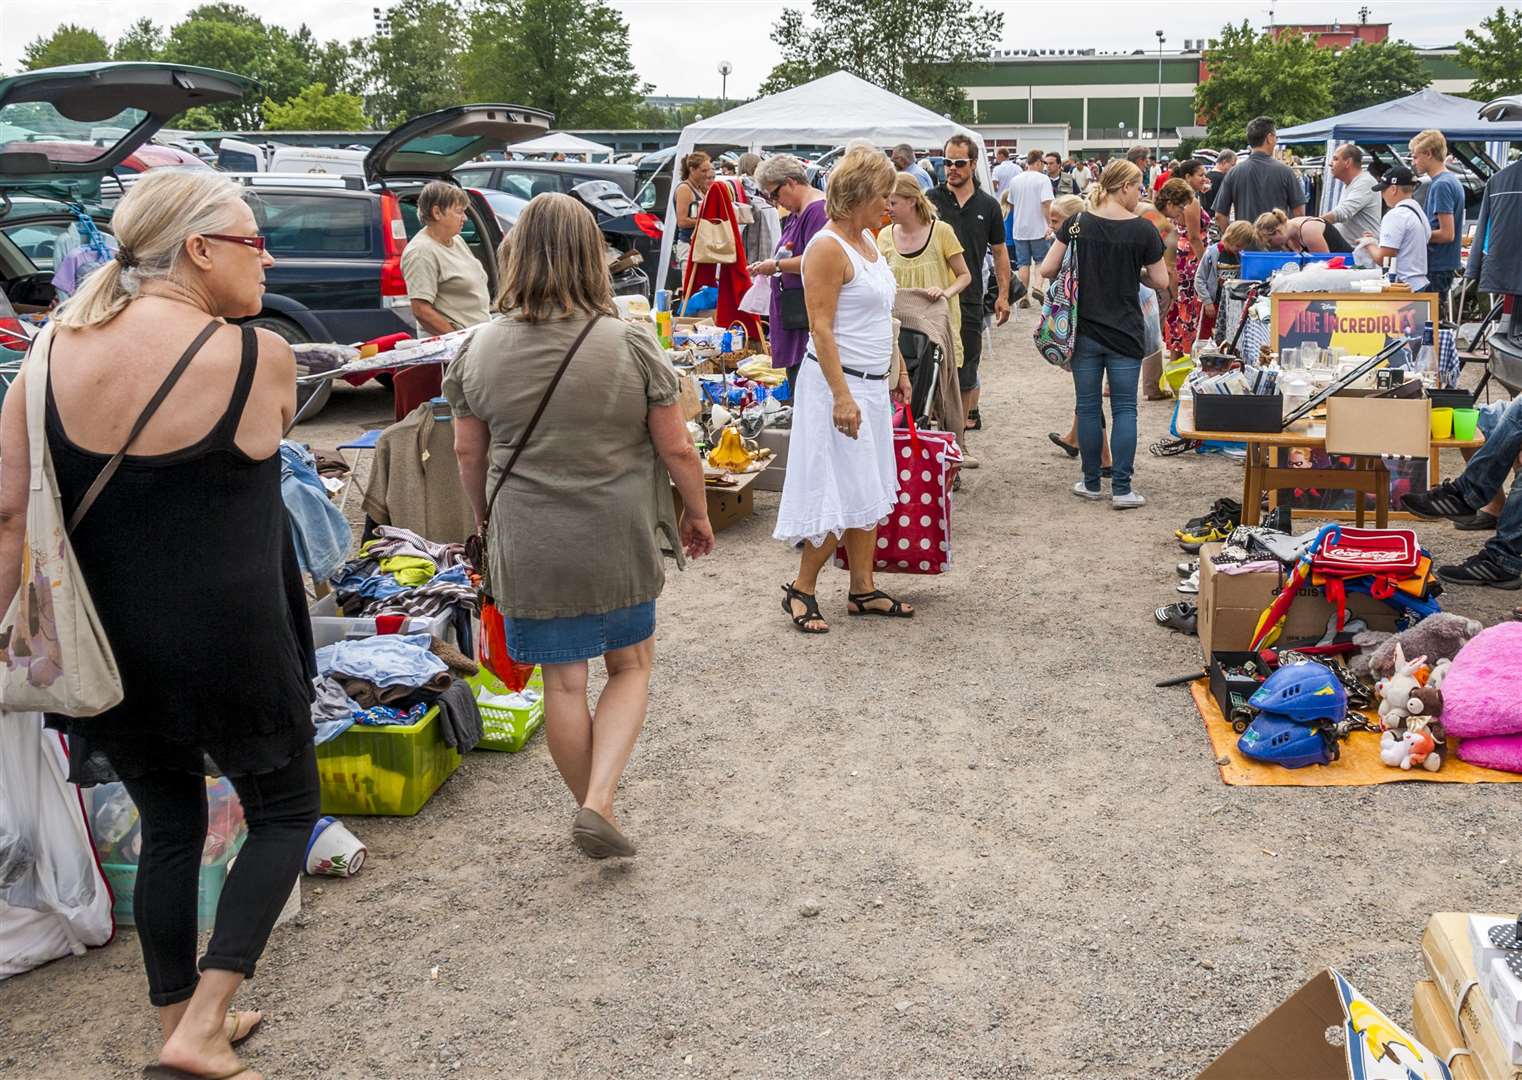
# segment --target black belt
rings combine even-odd
[[[841,370],[843,374],[870,381],[885,381],[888,377],[889,373],[874,374],[866,373],[856,369],[846,367],[842,365]],[[811,353],[806,353],[806,358],[812,360],[816,363],[820,363],[817,357]]]

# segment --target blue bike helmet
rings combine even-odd
[[[1328,736],[1318,727],[1288,721],[1276,714],[1261,713],[1250,725],[1238,740],[1238,750],[1247,757],[1293,769],[1316,764],[1325,765],[1339,757],[1335,739]]]
[[[1263,713],[1271,714],[1276,718],[1304,725],[1312,725],[1324,721],[1331,724],[1341,723],[1345,718],[1347,707],[1347,692],[1335,674],[1327,666],[1314,662],[1306,662],[1281,668],[1267,679],[1249,699],[1249,705]]]

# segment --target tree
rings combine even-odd
[[[1002,37],[1004,15],[975,5],[973,0],[814,0],[810,17],[795,9],[783,9],[770,34],[782,57],[760,89],[763,95],[776,92],[842,69],[941,113],[967,119],[971,109],[962,85],[967,74],[986,63],[987,48]]]
[[[110,55],[106,40],[93,30],[73,24],[62,24],[50,36],[37,38],[24,48],[22,61],[25,71],[75,64],[105,61]]]
[[[634,127],[649,130],[665,130],[680,129],[702,118],[714,116],[728,108],[733,108],[745,102],[733,99],[726,102],[716,98],[700,98],[690,104],[667,106],[659,106],[646,101],[635,112]]]
[[[119,61],[156,61],[162,54],[165,43],[165,35],[163,29],[146,16],[137,20],[115,43],[112,48],[112,59]]]
[[[369,129],[370,121],[364,112],[363,101],[359,96],[345,93],[330,93],[326,84],[314,83],[304,88],[299,94],[281,104],[265,97],[262,108],[265,128],[280,131],[360,131]]]
[[[458,4],[443,0],[402,0],[389,13],[390,32],[367,40],[368,84],[374,88],[369,99],[370,111],[382,125],[394,125],[410,117],[465,101],[464,87],[460,69],[468,34],[466,20]]]
[[[633,123],[648,89],[639,79],[629,55],[629,28],[619,13],[602,0],[483,0],[472,9],[464,67],[467,96],[473,99],[508,101],[548,110],[559,127],[622,127]]]
[[[1392,100],[1418,91],[1431,83],[1431,76],[1412,46],[1407,41],[1387,41],[1374,43],[1358,43],[1338,53],[1332,65],[1330,88],[1332,112],[1339,114]]]
[[[1481,100],[1522,92],[1522,7],[1509,12],[1499,5],[1494,13],[1481,21],[1479,31],[1473,28],[1467,29],[1463,41],[1458,43],[1458,61],[1476,75],[1468,95]]]
[[[1289,33],[1277,39],[1268,33],[1257,33],[1245,19],[1239,26],[1227,25],[1205,54],[1209,77],[1197,87],[1194,96],[1194,110],[1207,120],[1209,138],[1214,145],[1240,146],[1244,143],[1246,123],[1257,116],[1271,116],[1282,128],[1329,115],[1331,104],[1331,52],[1318,48],[1312,39]]]
[[[171,28],[163,52],[163,60],[215,68],[251,77],[259,82],[261,91],[278,102],[292,98],[313,81],[310,63],[296,44],[291,33],[277,26],[268,26],[249,10],[230,3],[211,3],[193,9],[184,20]],[[261,124],[260,101],[252,97],[208,107],[222,127],[235,129],[257,128]]]

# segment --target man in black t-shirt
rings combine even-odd
[[[958,375],[968,427],[981,427],[977,411],[979,395],[978,369],[981,358],[985,287],[985,261],[991,249],[998,286],[994,312],[997,324],[1002,326],[1009,317],[1010,260],[1005,246],[1002,213],[997,199],[977,186],[975,178],[978,148],[967,136],[953,135],[944,146],[946,181],[927,193],[940,218],[951,225],[964,250],[964,256],[973,278],[972,284],[960,294],[963,360]]]

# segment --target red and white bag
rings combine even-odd
[[[917,430],[911,413],[900,406],[895,414],[894,455],[900,482],[898,504],[892,513],[880,522],[877,530],[875,568],[877,572],[936,575],[946,572],[951,566],[952,483],[964,457],[953,432]],[[849,569],[846,547],[838,544],[834,562],[837,567]]]

